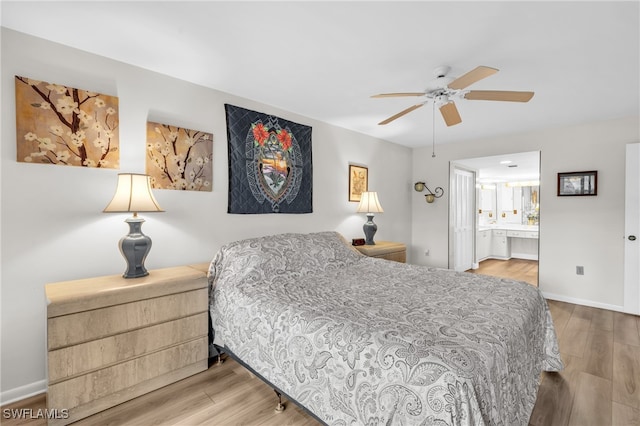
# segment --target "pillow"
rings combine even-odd
[[[340,233],[328,231],[315,233],[303,234],[287,233],[243,240],[230,243],[222,247],[211,262],[208,275],[210,283],[213,287],[218,279],[263,281],[284,277],[294,277],[341,268],[357,262],[364,257],[359,252],[350,246]]]

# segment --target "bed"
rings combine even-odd
[[[294,400],[320,421],[329,425],[527,425],[534,407],[541,371],[558,371],[563,368],[552,320],[545,300],[537,288],[522,282],[366,257],[353,248],[336,231],[305,234],[282,234],[233,242],[222,247],[211,262],[208,274],[210,287],[210,313],[214,344],[231,354],[263,379]]]

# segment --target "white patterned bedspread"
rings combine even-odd
[[[563,368],[548,306],[538,289],[522,282],[365,257],[350,246],[339,233],[332,232],[309,234],[287,234],[258,238],[231,243],[220,249],[210,266],[210,309],[216,344],[225,346],[255,371],[330,425],[527,425],[535,402],[541,371],[557,371]]]

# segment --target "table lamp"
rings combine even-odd
[[[125,213],[132,212],[133,216],[124,221],[129,224],[129,234],[120,239],[119,246],[121,252],[127,263],[127,268],[123,275],[124,278],[135,278],[149,275],[143,263],[150,250],[152,243],[150,238],[142,233],[141,228],[144,219],[138,216],[138,212],[163,212],[153,195],[151,189],[150,176],[144,174],[122,173],[118,175],[118,181],[115,196],[103,211],[110,213]]]
[[[383,210],[378,199],[377,192],[363,192],[361,195],[361,199],[357,209],[357,213],[366,213],[368,220],[363,226],[363,228],[365,235],[365,245],[375,245],[373,238],[377,230],[377,226],[373,221],[374,213],[382,213]]]

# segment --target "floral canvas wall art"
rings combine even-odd
[[[147,127],[146,173],[151,176],[152,188],[197,191],[212,191],[213,168],[212,164],[213,150],[213,135],[210,133],[149,121]]]
[[[15,76],[17,151],[17,161],[21,162],[115,169],[119,168],[119,135],[118,98],[94,92],[19,76]]]

